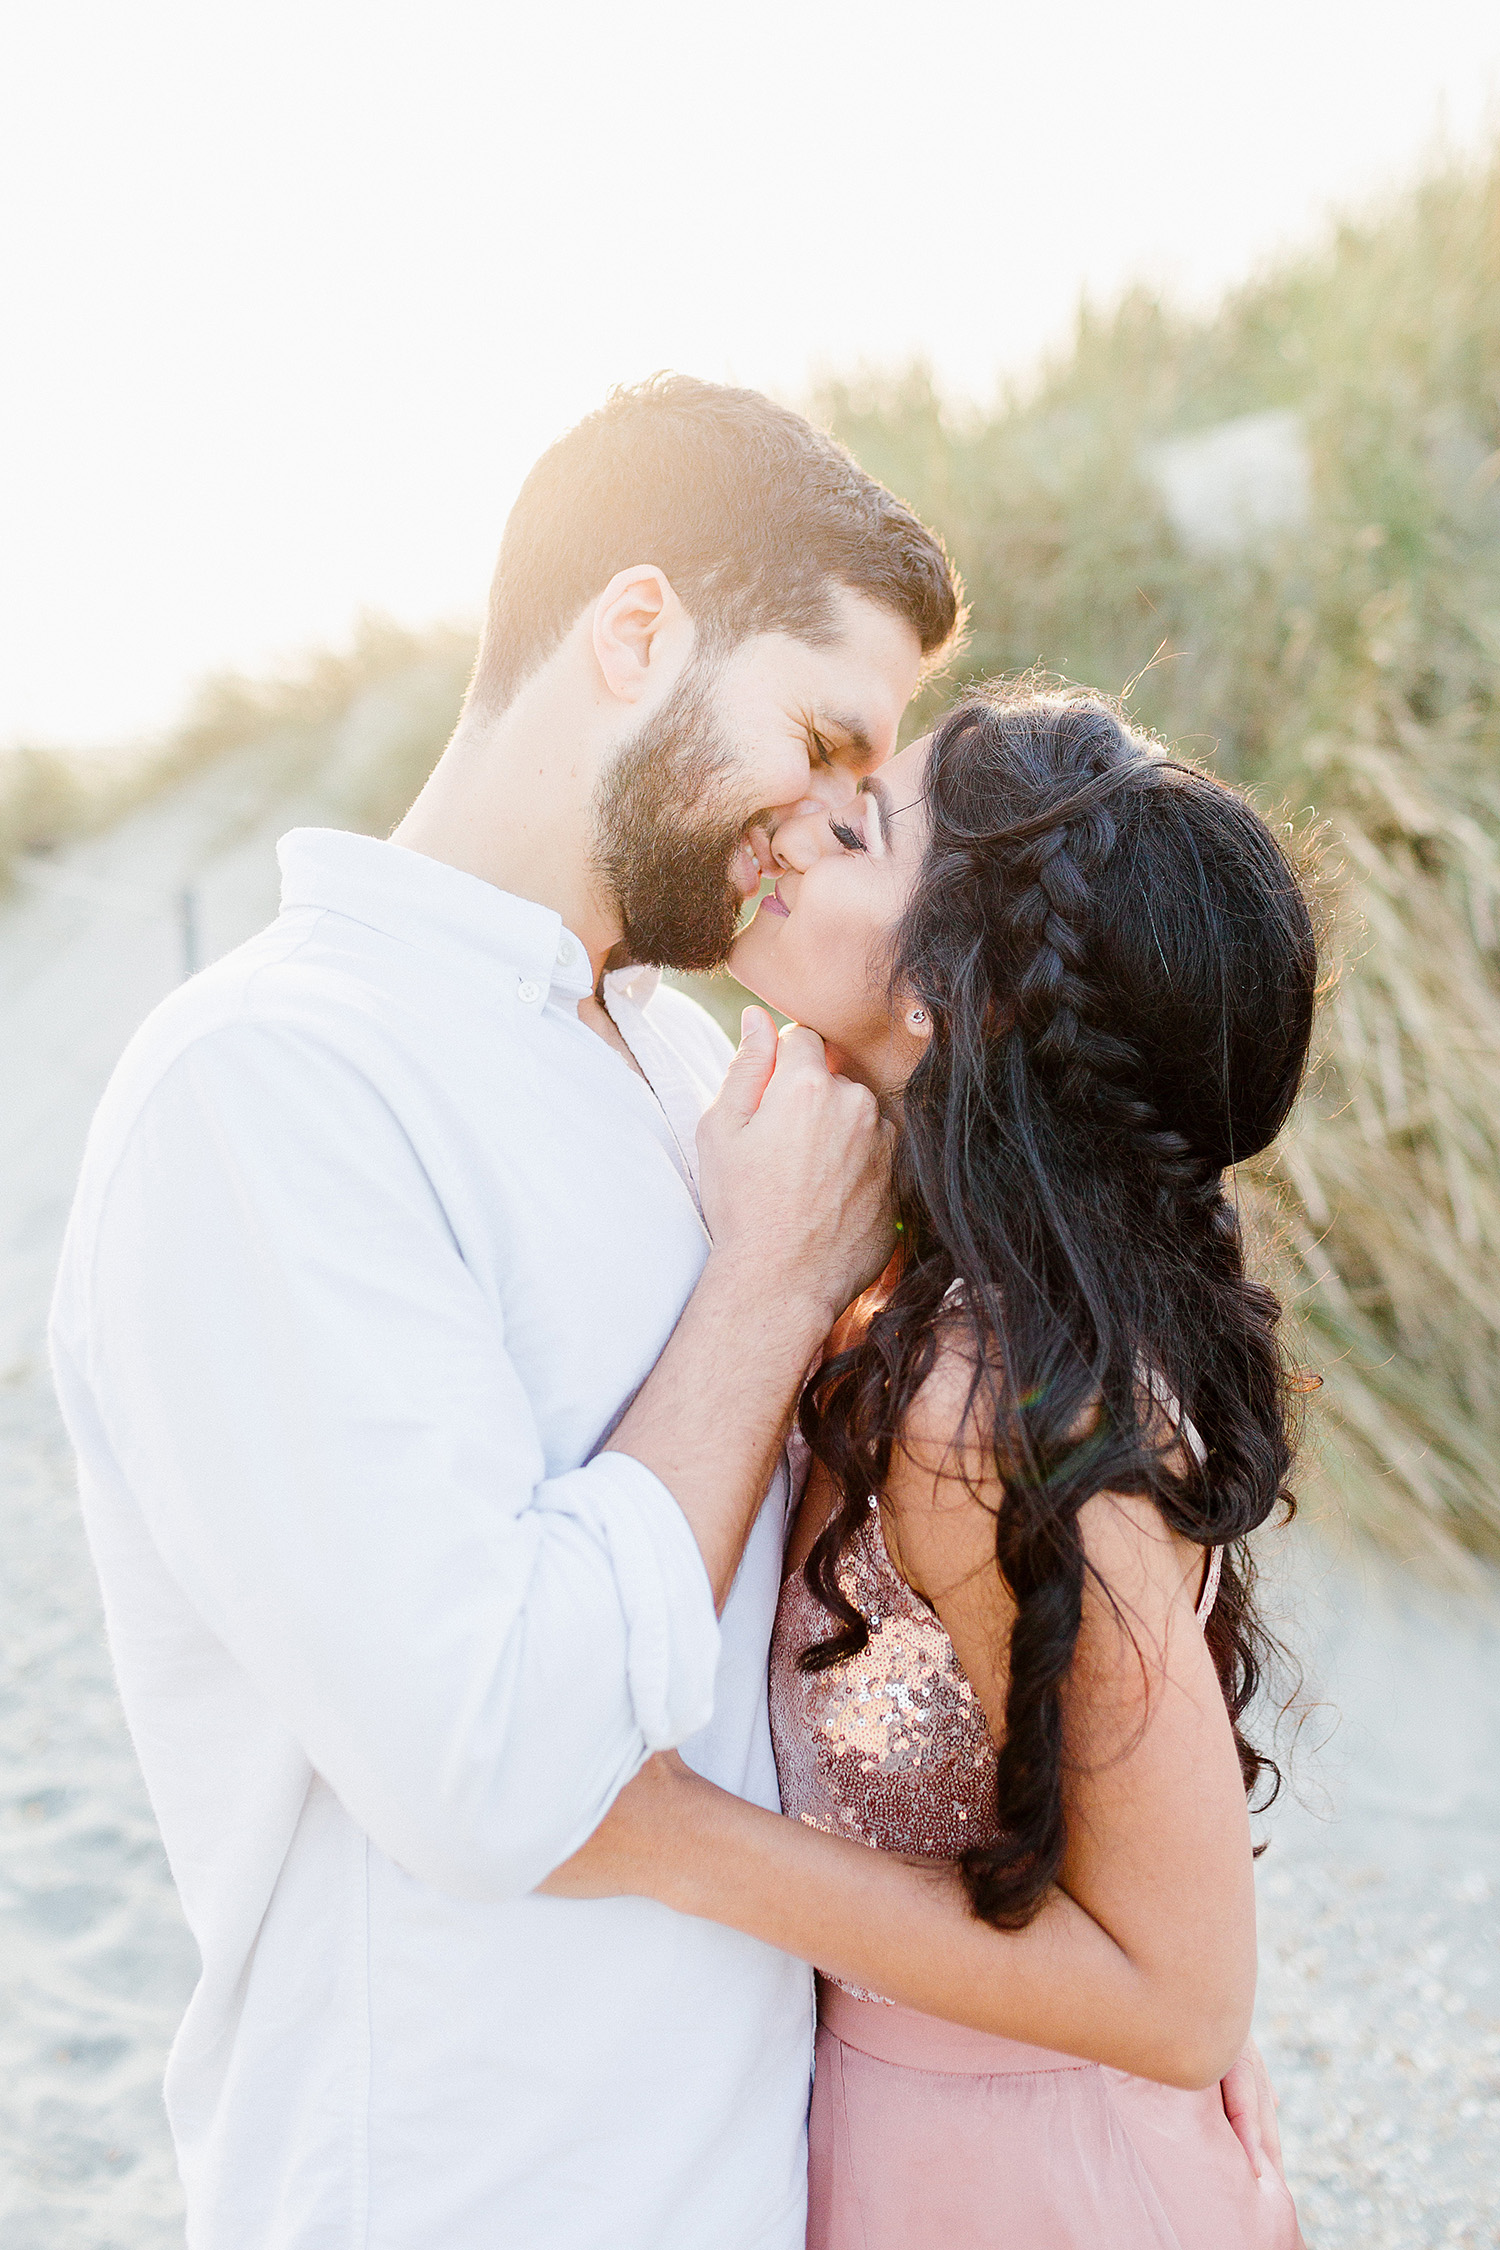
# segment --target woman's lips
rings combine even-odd
[[[778,882],[773,894],[768,894],[761,902],[759,911],[783,918],[789,918],[790,911],[781,900]]]

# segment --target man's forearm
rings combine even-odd
[[[611,1437],[610,1450],[631,1455],[652,1471],[680,1505],[703,1557],[716,1603],[722,1609],[784,1437],[798,1388],[835,1318],[885,1265],[893,1243],[890,1180],[892,1132],[869,1089],[831,1073],[821,1039],[796,1025],[778,1035],[765,1009],[746,1009],[743,1041],[698,1129],[702,1207],[713,1248],[692,1297],[656,1367]]]
[[[608,1450],[631,1455],[654,1473],[677,1500],[700,1547],[718,1608],[722,1609],[787,1430],[800,1385],[830,1326],[830,1308],[811,1297],[769,1294],[747,1263],[714,1253],[657,1364],[610,1439]]]

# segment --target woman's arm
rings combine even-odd
[[[1026,1931],[1003,1933],[974,1918],[955,1868],[912,1861],[820,1832],[750,1804],[695,1776],[673,1753],[652,1759],[622,1794],[593,1838],[541,1886],[550,1896],[650,1896],[682,1913],[721,1922],[807,1960],[829,1973],[941,2018],[1110,2064],[1168,2084],[1202,2088],[1221,2078],[1243,2046],[1245,2021],[1195,2022],[1188,2032],[1136,1963],[1076,1902],[1056,1890]]]
[[[1193,1612],[1202,1552],[1172,1538],[1149,1504],[1100,1496],[1084,1511],[1085,1546],[1119,1607],[1093,1586],[1087,1593],[1067,1717],[1069,1848],[1060,1884],[1026,1930],[1003,1933],[974,1917],[955,1868],[907,1861],[760,1811],[700,1780],[674,1759],[655,1759],[618,1802],[600,1831],[545,1887],[562,1896],[635,1892],[766,1940],[840,1977],[937,2016],[1188,2087],[1208,2086],[1230,2069],[1245,2043],[1254,1991],[1254,1921],[1248,1825],[1234,1746],[1216,1676]],[[967,1370],[950,1363],[936,1370],[912,1419],[886,1491],[886,1535],[905,1576],[935,1607],[998,1737],[1002,1730],[1011,1604],[993,1560],[994,1479],[981,1454],[959,1459],[951,1442],[967,1392]]]
[[[1253,1865],[1246,1800],[1229,1717],[1195,1609],[1204,1567],[1203,1549],[1173,1534],[1149,1500],[1099,1493],[1081,1511],[1079,1525],[1088,1562],[1079,1635],[1064,1701],[1064,1792],[1068,1840],[1059,1887],[1117,1946],[1149,1998],[1153,2032],[1181,2042],[1191,2054],[1224,2041],[1231,2061],[1250,2022],[1256,1975]],[[971,1376],[967,1358],[952,1349],[942,1356],[910,1413],[888,1482],[883,1519],[891,1554],[907,1580],[937,1611],[997,1740],[1004,1737],[1013,1601],[995,1563],[995,1512],[1002,1498],[991,1450],[960,1441]]]

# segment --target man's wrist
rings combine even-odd
[[[832,1303],[827,1292],[810,1285],[805,1275],[792,1269],[772,1267],[764,1257],[749,1246],[713,1246],[697,1288],[723,1293],[750,1314],[760,1311],[773,1320],[777,1331],[806,1355],[821,1346],[844,1306]]]

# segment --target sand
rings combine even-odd
[[[1440,1594],[1347,1543],[1337,1552],[1308,1536],[1299,1543],[1285,1631],[1307,1653],[1325,1701],[1309,1717],[1291,1767],[1298,1795],[1259,1825],[1272,1841],[1258,1868],[1262,1968],[1256,2026],[1279,2090],[1286,2163],[1312,2250],[1404,2250],[1500,2244],[1500,1585],[1470,1599]]]
[[[89,1113],[130,1030],[182,973],[181,887],[193,885],[200,954],[209,959],[270,918],[275,898],[274,835],[299,820],[338,817],[340,775],[290,785],[284,760],[238,753],[107,834],[34,865],[0,908],[0,1048],[8,1062],[0,1147],[0,1885],[0,2233],[6,2250],[165,2250],[182,2242],[182,2206],[158,2089],[166,2052],[196,1966],[113,1689],[99,1608],[41,1345],[49,1282]],[[1325,1697],[1295,1760],[1299,1793],[1263,1823],[1261,2037],[1281,2090],[1288,2164],[1311,2250],[1391,2250],[1500,2243],[1500,1582],[1465,1600],[1425,1590],[1367,1553],[1299,1533],[1283,1606]],[[379,698],[351,716],[350,740],[379,736]]]

